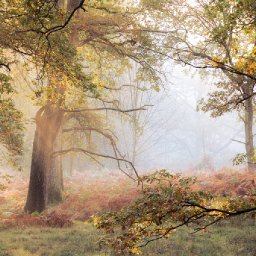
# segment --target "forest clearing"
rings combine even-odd
[[[123,256],[127,255],[242,256],[256,256],[256,150],[255,146],[256,44],[256,0],[9,0],[0,3],[0,248],[0,256],[65,256],[108,255]]]
[[[132,182],[125,179],[121,174],[109,173],[108,178],[104,178],[100,175],[96,178],[89,177],[82,173],[77,173],[72,177],[68,177],[65,185],[66,189],[64,200],[60,205],[51,207],[43,214],[35,213],[31,215],[23,213],[27,183],[25,177],[13,178],[5,185],[11,187],[0,198],[1,221],[0,226],[0,255],[11,256],[36,255],[40,256],[47,255],[65,256],[70,255],[78,256],[87,255],[115,255],[109,248],[100,246],[100,239],[104,237],[104,233],[95,228],[91,219],[93,215],[102,213],[111,210],[119,210],[127,205],[139,196],[139,188]],[[179,230],[169,239],[153,243],[143,249],[143,255],[231,255],[256,255],[255,247],[256,237],[254,216],[241,216],[226,221],[201,232],[193,234],[193,228],[186,228]],[[200,174],[203,190],[208,190],[212,193],[219,194],[230,192],[236,196],[243,196],[250,191],[255,191],[255,182],[256,176],[250,172],[240,172],[225,169],[210,177],[208,173]]]

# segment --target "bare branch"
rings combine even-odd
[[[243,209],[239,210],[233,212],[225,210],[214,208],[208,208],[199,204],[192,202],[186,202],[187,204],[187,206],[191,206],[196,207],[202,209],[206,212],[208,213],[211,212],[216,212],[225,214],[229,216],[235,216],[240,215],[242,214],[251,212],[256,211],[256,207]]]
[[[46,37],[48,38],[50,34],[55,33],[53,32],[59,31],[63,29],[68,25],[75,14],[79,9],[82,9],[84,12],[85,10],[83,7],[83,3],[84,5],[85,0],[81,0],[78,6],[73,9],[66,20],[62,25],[55,26],[43,32],[43,33],[47,35]]]
[[[233,139],[232,140],[232,141],[240,143],[245,145],[245,142],[239,140]]]
[[[11,71],[11,70],[8,64],[2,63],[0,63],[0,67],[4,67],[5,68],[9,71]]]
[[[63,112],[74,113],[78,112],[93,111],[101,111],[108,110],[124,113],[132,112],[136,111],[147,110],[146,106],[147,107],[154,106],[152,105],[143,105],[142,107],[130,109],[120,109],[112,107],[108,107],[94,108],[85,108],[69,110],[65,109],[66,110],[62,110]]]
[[[125,87],[129,87],[138,88],[139,90],[143,90],[143,88],[138,87],[138,86],[130,84],[125,84],[123,85],[119,86],[121,87],[113,87],[103,86],[104,89],[111,90],[122,90],[124,86]]]
[[[122,162],[129,164],[133,170],[136,175],[137,179],[135,179],[129,174],[123,170],[121,168],[121,170],[126,176],[135,181],[139,181],[139,177],[138,173],[133,164],[133,163],[127,160],[122,158],[118,158],[114,156],[106,155],[99,153],[94,152],[80,148],[69,148],[69,149],[58,151],[57,151],[53,153],[53,157],[60,155],[66,154],[72,152],[81,152],[87,155],[91,155],[99,157],[106,158]]]

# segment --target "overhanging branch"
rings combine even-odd
[[[243,209],[235,211],[231,211],[215,208],[208,208],[199,204],[192,202],[190,202],[188,201],[186,206],[190,206],[199,208],[203,210],[208,213],[211,212],[213,212],[225,214],[228,216],[235,216],[240,215],[242,214],[251,212],[256,211],[256,205],[255,207]]]
[[[90,156],[95,156],[103,158],[105,158],[122,162],[129,164],[134,172],[137,178],[137,179],[134,178],[129,174],[122,169],[120,169],[124,174],[130,178],[135,181],[139,181],[139,176],[137,171],[133,164],[133,163],[128,160],[121,158],[120,158],[113,156],[103,154],[86,150],[82,148],[70,148],[68,149],[57,151],[53,153],[53,157],[60,155],[67,154],[73,152],[80,152]]]

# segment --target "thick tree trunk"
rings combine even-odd
[[[50,161],[50,165],[48,174],[46,178],[46,192],[45,190],[46,196],[46,206],[50,204],[54,204],[62,201],[63,184],[62,161],[62,157],[61,155],[59,156],[51,157]],[[52,154],[53,152],[54,151],[58,151],[62,149],[61,142],[61,132],[58,132],[54,142],[53,147]]]
[[[53,157],[53,152],[59,150],[61,145],[59,144],[61,139],[59,135],[60,128],[63,120],[63,112],[58,107],[54,107],[50,104],[43,107],[37,112],[36,119],[36,130],[33,145],[30,179],[26,204],[24,208],[26,212],[32,212],[36,211],[40,212],[44,210],[48,204],[59,202],[62,198],[63,182],[62,163],[61,156]],[[58,0],[56,3],[58,7],[62,8],[65,12],[69,12],[73,10],[81,3],[81,0]],[[56,95],[63,96],[63,89],[56,87]],[[63,99],[60,97],[56,105],[60,106]]]
[[[255,161],[253,160],[254,152],[254,148],[253,129],[253,101],[252,97],[245,101],[245,117],[244,121],[245,127],[245,145],[247,157],[248,170],[255,170],[256,168],[256,164],[254,163]]]
[[[36,128],[33,146],[30,179],[25,211],[30,213],[36,211],[40,212],[44,210],[48,204],[61,200],[62,188],[63,184],[62,179],[62,174],[61,165],[58,166],[58,159],[52,157],[57,141],[59,132],[62,122],[63,114],[60,110],[49,105],[41,108],[36,115]]]

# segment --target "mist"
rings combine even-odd
[[[214,77],[201,78],[200,74],[189,75],[185,70],[180,67],[176,67],[169,75],[163,91],[155,95],[152,110],[153,113],[148,126],[142,136],[141,141],[145,148],[138,157],[138,165],[142,169],[153,169],[166,168],[171,170],[198,169],[207,169],[210,171],[233,166],[232,161],[236,154],[244,152],[244,145],[241,143],[244,137],[243,124],[239,118],[237,112],[227,113],[220,117],[212,118],[209,113],[205,113],[197,110],[198,101],[203,97],[207,97],[208,93],[215,89],[214,83],[215,81]]]

